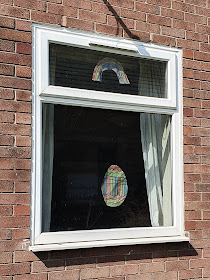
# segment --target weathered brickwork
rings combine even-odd
[[[210,0],[68,0],[0,0],[0,7],[0,188],[0,280],[47,280],[108,279],[113,280],[210,279],[210,43]],[[31,26],[32,22],[48,24],[135,39],[145,42],[151,42],[163,45],[183,48],[183,52],[184,138],[185,228],[190,234],[190,243],[178,243],[128,246],[47,252],[34,254],[28,250],[30,233],[30,169],[31,147],[31,67],[32,63],[31,54],[31,45],[32,39]]]

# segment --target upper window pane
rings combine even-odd
[[[166,75],[167,63],[163,61],[151,60],[128,56],[80,48],[69,46],[54,44],[50,44],[50,85],[100,91],[136,95],[156,97],[163,98],[167,98],[166,85]]]

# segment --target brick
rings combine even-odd
[[[139,11],[144,12],[150,14],[160,14],[160,7],[157,5],[151,5],[138,2],[136,2],[136,10]]]
[[[11,100],[9,99],[14,99],[14,93],[13,89],[10,89],[0,88],[0,99],[6,99]]]
[[[20,90],[16,90],[15,92],[16,100],[19,101],[31,101],[31,92],[29,91]]]
[[[70,280],[68,279],[74,280],[78,280],[80,279],[79,270],[74,270],[70,271],[56,272],[50,272],[49,275],[49,280],[61,280],[59,279],[66,280]]]
[[[191,270],[180,270],[179,273],[179,279],[189,279],[198,278],[202,277],[202,270],[200,269],[193,269]]]
[[[146,18],[145,13],[136,11],[134,11],[127,9],[122,8],[121,11],[121,17],[129,18],[131,19],[145,21]],[[156,23],[155,21],[154,23]]]
[[[184,178],[185,182],[200,182],[201,180],[201,175],[199,174],[188,174],[190,173],[186,174],[185,173]]]
[[[195,183],[185,183],[184,186],[184,191],[187,192],[191,192],[195,191],[194,184]]]
[[[30,163],[31,163],[30,159],[15,159],[15,169],[29,169],[30,171]]]
[[[27,228],[14,228],[12,231],[12,238],[13,240],[18,239],[29,239],[30,237],[30,229],[29,227]]]
[[[203,24],[205,24],[203,25],[207,24],[207,17],[202,16],[193,14],[194,13],[185,13],[185,20],[193,23],[197,22],[195,23],[200,24],[198,23]]]
[[[31,152],[29,148],[22,148],[16,147],[18,148],[14,147],[15,148],[11,147],[0,147],[0,157],[5,157],[12,158],[10,157],[25,158],[31,158]]]
[[[141,254],[137,254],[127,255],[126,258],[126,264],[137,264],[141,263],[150,262],[152,261],[152,253],[139,253]]]
[[[194,13],[194,5],[190,5],[188,2],[188,4],[178,1],[180,2],[176,1],[173,1],[172,4],[172,8],[176,10],[179,10],[190,13]]]
[[[5,51],[10,52],[14,51],[14,42],[0,39],[0,51]],[[4,61],[2,62],[6,62],[8,61]]]
[[[30,175],[29,171],[21,170],[0,170],[0,180],[7,180],[24,181],[29,181],[30,179]]]
[[[132,39],[140,40],[145,42],[149,42],[150,40],[150,36],[149,32],[133,31],[133,29],[131,33],[129,30],[127,30],[123,29],[123,31],[124,37]]]
[[[201,163],[204,164],[210,164],[210,156],[202,156],[201,159]]]
[[[12,207],[13,206],[3,205],[1,206],[0,204],[0,216],[11,216],[13,212]]]
[[[210,277],[210,268],[208,267],[209,268],[204,268],[203,271],[203,277],[205,277],[206,279],[210,279],[206,277]]]
[[[7,77],[0,77],[0,86],[7,87],[22,89],[31,89],[31,81],[26,79],[21,78]]]
[[[197,41],[204,42],[202,43],[208,42],[208,36],[203,34],[195,33],[196,32],[187,31],[186,34],[186,39]]]
[[[0,64],[0,74],[2,75],[6,75],[6,76],[8,75],[9,76],[14,74],[14,66],[5,64]]]
[[[152,274],[148,273],[143,274],[141,273],[142,274],[128,275],[126,276],[126,280],[152,280]],[[121,277],[118,277],[114,278],[107,278],[111,280],[111,279],[115,280],[124,280],[124,277],[121,279]]]
[[[147,22],[148,21],[150,23],[158,24],[164,26],[171,26],[171,19],[168,17],[163,17],[158,15],[154,15],[148,14]]]
[[[183,20],[184,18],[184,12],[182,11],[178,11],[174,9],[171,9],[162,7],[161,10],[161,16],[168,17],[175,19],[179,19]]]
[[[153,42],[156,43],[163,45],[171,46],[175,46],[176,42],[175,43],[175,38],[173,38],[166,36],[159,35],[153,34],[152,39]]]
[[[84,20],[93,21],[99,23],[106,23],[107,19],[106,15],[101,13],[97,13],[89,11],[83,10],[79,10],[79,19]]]
[[[22,8],[31,9],[44,11],[45,9],[45,3],[43,1],[31,0],[14,0],[14,6],[18,6]]]
[[[110,26],[101,24],[96,24],[96,31],[100,33],[104,33],[113,35],[117,36],[121,36],[123,35],[123,31],[122,28]]]
[[[67,17],[65,26],[68,27],[82,29],[86,30],[93,31],[94,27],[94,23],[92,21],[88,21],[72,18],[68,18]]]
[[[179,260],[190,259],[188,258],[193,259],[201,258],[202,256],[202,250],[197,249],[196,251],[194,248],[192,249],[181,250],[177,253],[179,253]]]
[[[16,45],[16,52],[22,54],[31,54],[32,52],[32,48],[30,44],[21,43],[17,42]]]
[[[18,193],[29,193],[30,191],[30,183],[28,182],[17,182],[13,183],[15,184],[15,192]]]
[[[173,19],[173,27],[175,28],[191,31],[195,31],[195,23],[189,22],[182,20],[177,19]]]
[[[205,258],[209,258],[210,256],[210,249],[203,249],[203,257]]]
[[[171,36],[174,37],[185,38],[185,31],[183,30],[178,29],[174,28],[172,28],[174,29],[163,26],[162,29],[162,34],[165,35]]]
[[[30,263],[21,263],[19,264],[14,264],[0,265],[0,274],[1,276],[8,275],[14,275],[18,274],[29,273],[30,271]]]
[[[188,269],[189,267],[189,262],[184,260],[182,261],[167,261],[166,264],[166,271],[177,271],[185,269]]]
[[[66,262],[66,266],[67,270],[77,269],[84,268],[89,268],[93,267],[92,268],[96,267],[96,258],[94,257],[90,257],[86,258],[75,258],[67,259]]]
[[[29,217],[25,216],[23,217],[19,216],[21,217],[7,216],[9,217],[0,217],[1,227],[4,228],[13,228],[26,227],[30,225],[30,221]]]
[[[210,201],[210,193],[203,193],[202,196],[202,201]]]
[[[152,253],[153,257],[153,262],[159,262],[169,260],[176,260],[178,259],[177,252],[175,251],[162,251],[158,252],[158,250],[156,253],[156,251]]]
[[[31,57],[27,55],[18,54],[14,53],[10,53],[2,52],[0,54],[0,62],[4,62],[10,64],[22,65],[31,66]]]
[[[39,252],[38,257],[34,252],[30,251],[17,251],[15,252],[14,253],[14,262],[16,263],[21,262],[36,261],[42,259],[42,260],[46,260],[48,257],[48,252]],[[45,273],[42,275],[46,275]],[[38,273],[37,275],[39,275]]]
[[[150,24],[143,21],[136,21],[136,30],[144,31],[146,32],[150,32],[158,34],[160,34],[160,26],[157,24]]]
[[[47,280],[47,278],[48,280],[47,273],[37,273],[35,274],[26,274],[18,275],[14,276],[14,280]]]
[[[29,10],[21,8],[14,7],[12,6],[0,5],[0,10],[2,15],[6,15],[7,16],[20,18],[29,19],[30,15]]]
[[[203,219],[206,220],[210,220],[210,211],[203,211]]]
[[[19,77],[24,77],[31,78],[31,69],[30,67],[22,66],[16,66],[16,76]]]
[[[30,202],[30,195],[28,194],[24,194],[20,193],[22,194],[15,193],[17,194],[11,193],[12,194],[2,193],[4,194],[0,194],[0,204],[10,205],[19,204],[29,204]]]
[[[13,191],[13,183],[8,181],[1,181],[0,188],[0,192],[5,193],[9,193]]]
[[[110,274],[109,267],[101,267],[99,268],[93,268],[81,269],[81,279],[91,279],[105,277],[109,277]]]
[[[7,158],[0,158],[0,169],[13,169],[14,165],[13,163],[13,159]]]
[[[27,136],[16,136],[16,146],[21,147],[25,147],[23,146],[27,147],[30,147],[31,145],[31,137]]]
[[[11,230],[7,229],[0,229],[0,240],[6,240],[11,239],[12,235]],[[2,251],[4,251],[3,249]]]
[[[157,262],[155,263],[143,263],[141,264],[140,262],[139,267],[139,269],[140,273],[153,272],[164,271],[164,263],[162,262]]]
[[[199,50],[199,42],[194,41],[190,40],[187,40],[179,38],[178,40],[177,38],[177,47],[181,47],[189,49],[198,50]]]
[[[153,273],[153,280],[169,280],[167,279],[173,280],[177,280],[178,278],[177,272],[175,271],[170,271],[168,272],[157,272]]]
[[[30,135],[31,133],[31,127],[29,125],[21,124],[2,123],[0,123],[0,128],[2,132],[2,133],[9,134],[26,135]]]
[[[111,15],[115,14],[119,15],[120,14],[120,10],[119,7],[114,7],[114,8],[110,5],[104,5],[104,3],[103,1],[101,5],[101,3],[97,3],[93,2],[92,5],[92,10],[93,12],[97,12],[107,14],[111,14]],[[128,11],[128,9],[125,9],[127,10],[123,13],[127,13],[125,12]],[[126,17],[128,16],[123,16]],[[138,19],[137,17],[136,19]],[[132,13],[131,14],[132,16]],[[122,14],[121,15],[122,17]]]
[[[66,6],[70,6],[86,10],[91,10],[91,5],[90,1],[82,0],[70,0],[72,1],[67,0],[63,0],[63,5]]]
[[[48,3],[47,6],[47,10],[49,14],[53,14],[71,17],[75,17],[76,19],[77,15],[77,9],[72,7],[68,7],[61,5],[54,4]]]
[[[196,209],[199,210],[210,210],[210,202],[197,202],[196,205]]]
[[[61,16],[59,15],[46,13],[38,11],[36,11],[32,10],[31,13],[31,20],[34,21],[40,22],[43,23],[60,24],[61,24]]]
[[[201,201],[201,194],[197,193],[185,193],[185,201]]]
[[[111,276],[117,276],[133,274],[137,274],[138,272],[138,265],[134,264],[128,265],[122,265],[120,266],[116,265],[112,267],[111,268],[110,273],[111,271]]]
[[[14,28],[15,24],[13,23],[15,23],[14,19],[6,17],[0,16],[0,26],[3,27]]]
[[[0,146],[12,146],[14,143],[14,137],[12,136],[4,135],[0,135]]]
[[[200,220],[201,218],[201,211],[186,211],[185,214],[185,218],[186,222],[188,220]]]
[[[20,123],[25,124],[31,124],[31,115],[26,113],[17,113],[16,116],[16,121],[17,125],[18,123],[22,124]]]
[[[158,5],[162,7],[171,7],[171,1],[169,0],[161,0],[161,2],[158,0],[149,0],[147,1],[149,4],[153,4]]]
[[[0,122],[9,123],[13,123],[14,121],[14,113],[10,112],[0,111]]]
[[[32,272],[34,273],[38,272],[55,271],[64,270],[64,260],[49,260],[44,262],[40,261],[37,261],[33,262],[32,267]]]
[[[31,22],[29,21],[17,19],[15,21],[15,26],[17,30],[30,31],[31,31]]]
[[[14,208],[14,215],[17,216],[29,216],[30,214],[30,206],[28,205],[15,205]]]
[[[25,112],[30,113],[31,111],[31,104],[27,102],[18,101],[20,102],[14,101],[0,100],[0,110],[4,110],[14,112]]]
[[[107,18],[107,24],[112,26],[116,26],[115,27],[119,25],[120,18],[116,18],[115,16],[108,15]],[[123,22],[127,28],[132,29],[134,29],[134,20],[132,19],[123,19]],[[145,24],[147,23],[143,22],[141,23]]]
[[[190,268],[198,268],[209,267],[209,259],[198,259],[194,260],[190,260]]]
[[[3,252],[1,253],[0,254],[0,264],[7,264],[12,263],[12,253],[10,252]]]

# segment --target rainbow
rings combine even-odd
[[[120,62],[112,58],[108,58],[108,57],[99,61],[95,67],[93,72],[92,79],[94,81],[102,81],[102,76],[103,72],[107,70],[111,70],[115,72],[118,78],[120,84],[130,84],[130,83],[126,74]]]

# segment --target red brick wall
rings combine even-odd
[[[125,280],[152,279],[210,279],[210,91],[210,0],[110,0],[108,5],[106,0],[0,0],[0,11],[0,152],[0,280],[43,280],[96,279]],[[28,250],[29,240],[30,173],[31,139],[31,44],[32,37],[31,28],[32,22],[44,23],[131,38],[135,38],[144,42],[150,41],[155,43],[183,48],[184,100],[184,137],[185,223],[185,227],[190,235],[190,243],[159,244],[73,250],[33,254]],[[121,17],[116,21],[115,16]]]

